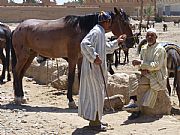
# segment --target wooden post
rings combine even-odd
[[[140,19],[139,30],[140,35],[141,33],[141,27],[143,15],[143,0],[141,0],[140,11]]]

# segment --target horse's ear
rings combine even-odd
[[[119,12],[117,8],[115,6],[114,8],[114,12],[117,14],[119,14]]]

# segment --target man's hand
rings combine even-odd
[[[118,42],[118,44],[124,42],[126,40],[127,36],[126,34],[122,34],[124,35],[120,35],[117,40]]]
[[[141,75],[145,75],[149,74],[149,71],[147,70],[139,70],[141,71]]]
[[[94,61],[95,64],[99,65],[103,62],[102,61],[99,57],[99,55],[96,55],[96,59]]]
[[[137,60],[133,60],[132,63],[133,66],[140,65],[141,63],[141,61]]]

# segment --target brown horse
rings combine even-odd
[[[69,15],[56,20],[46,20],[30,19],[26,20],[18,25],[14,32],[12,36],[13,49],[12,50],[12,64],[14,80],[13,85],[14,86],[15,102],[19,104],[25,102],[23,88],[22,83],[22,79],[26,71],[30,65],[35,56],[39,54],[51,58],[57,58],[61,57],[66,59],[69,65],[68,72],[68,89],[67,96],[69,103],[74,104],[73,107],[75,106],[74,101],[72,97],[72,87],[74,80],[75,71],[76,63],[78,66],[78,74],[80,77],[80,72],[81,66],[82,56],[80,52],[80,42],[85,36],[98,22],[98,13],[93,14],[81,16]],[[121,10],[114,8],[114,13],[110,12],[112,19],[112,31],[114,35],[118,36],[125,33],[128,37],[132,37],[132,32],[129,26],[128,18],[125,13]],[[132,38],[131,41],[129,42],[133,42]]]
[[[2,73],[0,77],[0,83],[3,83],[3,81],[5,78],[6,71],[8,72],[7,75],[7,81],[10,81],[11,79],[9,67],[10,55],[11,39],[11,31],[9,27],[10,26],[5,25],[7,24],[1,23],[0,24],[0,58],[2,61],[3,68]],[[5,53],[7,54],[4,54],[4,50],[5,48]]]

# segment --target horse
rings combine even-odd
[[[173,23],[174,21],[174,25],[175,27],[177,23],[178,27],[179,27],[180,20],[174,20]]]
[[[163,24],[163,30],[164,32],[167,31],[167,24]]]
[[[149,27],[148,28],[148,24],[140,23],[138,27],[139,31],[142,27],[143,32],[147,32],[146,31]]]
[[[134,39],[134,42],[130,43],[127,39],[119,48],[120,49],[115,50],[113,54],[107,54],[107,65],[108,69],[107,67],[109,73],[112,75],[115,73],[112,67],[113,62],[115,66],[117,68],[120,63],[121,65],[120,60],[121,50],[123,50],[125,56],[124,61],[123,65],[124,64],[127,63],[125,62],[129,63],[129,49],[133,47],[135,44],[139,44],[139,36],[142,34],[138,33],[134,33],[132,38]],[[115,40],[117,38],[116,36],[112,36],[108,39],[111,41]],[[114,59],[115,57],[115,61],[114,63]]]
[[[82,56],[80,48],[80,42],[95,25],[98,24],[98,13],[93,14],[85,15],[68,15],[64,17],[54,20],[46,20],[32,19],[28,19],[22,22],[17,26],[12,35],[12,44],[13,46],[11,54],[12,54],[12,65],[14,81],[13,80],[14,96],[15,94],[14,100],[16,104],[21,104],[26,103],[26,99],[24,97],[22,82],[23,77],[26,71],[30,65],[35,56],[40,55],[51,58],[64,58],[67,60],[69,68],[68,69],[68,84],[67,97],[69,101],[69,108],[77,108],[72,96],[72,87],[74,80],[76,63],[78,68],[78,75],[80,79],[81,64],[82,62]],[[132,32],[129,26],[129,22],[125,12],[114,7],[114,12],[110,12],[112,19],[111,29],[114,35],[118,36],[125,33],[128,37],[132,37]],[[133,41],[133,39],[129,39],[129,43]]]
[[[170,96],[171,94],[171,87],[169,82],[169,78],[172,77],[174,77],[173,89],[175,89],[178,97],[179,103],[179,107],[180,105],[180,46],[173,43],[165,42],[160,42],[161,45],[165,47],[167,55],[167,65],[168,73],[167,84],[167,88]],[[139,54],[141,50],[141,46],[147,43],[147,40],[145,39],[143,39],[140,43],[137,50],[138,52]]]
[[[7,72],[7,81],[10,81],[11,79],[10,71],[9,67],[10,61],[10,56],[11,40],[11,31],[8,25],[4,24],[5,23],[0,23],[0,58],[2,61],[3,68],[2,73],[0,77],[0,83],[2,84],[5,78],[6,70]],[[4,54],[3,50],[5,49],[5,53],[7,54]]]

